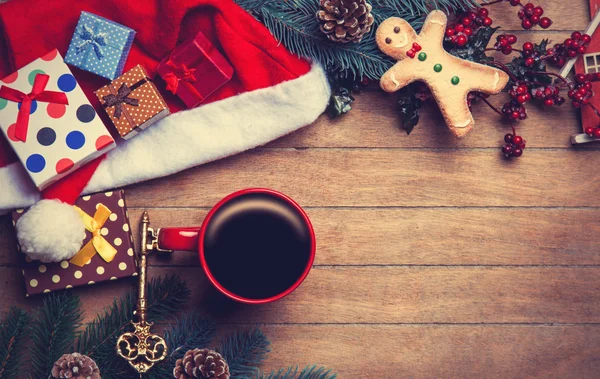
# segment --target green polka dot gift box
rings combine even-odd
[[[0,80],[0,128],[24,167],[24,171],[30,176],[37,189],[42,190],[86,164],[117,146],[114,140],[99,117],[68,67],[59,52],[55,49]]]
[[[77,287],[85,286],[137,275],[137,262],[135,257],[133,239],[123,190],[118,190],[111,192],[100,193],[81,197],[74,203],[86,216],[97,221],[92,223],[97,230],[86,230],[81,250],[71,259],[53,263],[44,263],[31,259],[19,251],[21,247],[17,246],[18,253],[22,258],[21,268],[25,283],[25,295],[29,296]],[[107,255],[95,250],[92,238],[101,238],[117,252],[113,255]],[[15,210],[12,215],[14,226],[28,210]]]
[[[133,29],[127,27],[107,19],[88,12],[82,11],[65,58],[66,63],[106,78],[112,80],[122,74],[127,59],[136,33]]]

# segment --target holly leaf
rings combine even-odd
[[[451,54],[459,58],[479,63],[483,63],[492,59],[485,54],[485,50],[487,47],[492,36],[499,28],[488,27],[482,27],[473,35],[469,39],[468,43],[463,47],[456,47],[450,48],[445,46],[447,51]]]
[[[422,106],[423,100],[420,99],[417,91],[417,87],[413,84],[405,87],[397,92],[397,105],[398,113],[400,117],[401,126],[406,132],[408,136],[410,134],[418,123],[420,115],[420,110]]]
[[[332,93],[327,109],[328,114],[333,118],[335,118],[347,113],[352,109],[351,105],[355,99],[350,93],[348,89],[344,88],[340,88],[334,92],[336,93]]]

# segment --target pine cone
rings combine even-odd
[[[374,21],[373,15],[371,14],[372,6],[364,0],[320,0],[321,7],[317,14],[317,18],[320,23],[320,29],[331,41],[344,43],[351,42],[360,42],[363,36],[369,32]]]
[[[51,373],[52,378],[59,379],[101,379],[100,372],[98,366],[90,357],[77,353],[73,353],[71,354],[65,354],[54,363]]]
[[[226,361],[218,352],[207,349],[194,349],[186,352],[183,358],[177,360],[173,373],[175,379],[230,379],[230,374],[229,367]]]

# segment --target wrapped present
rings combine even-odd
[[[125,139],[129,139],[142,130],[170,114],[169,109],[156,87],[148,77],[147,72],[140,64],[135,67],[95,92],[98,98],[121,136]]]
[[[75,203],[86,229],[86,234],[82,248],[72,259],[54,263],[42,263],[31,259],[23,254],[22,272],[24,277],[27,296],[92,284],[105,281],[137,275],[137,262],[134,255],[133,240],[123,190],[101,193],[79,198]],[[28,211],[22,209],[13,212],[13,225]]]
[[[53,51],[27,65],[0,81],[0,127],[38,189],[42,189],[79,168],[79,167],[115,147],[115,143],[81,89],[57,50]]]
[[[112,80],[122,73],[136,33],[134,30],[112,21],[88,12],[82,12],[65,58],[65,62],[82,69]]]
[[[178,46],[165,58],[160,62],[157,68],[158,74],[164,79],[168,90],[180,97],[188,108],[194,108],[204,101],[207,97],[229,81],[233,74],[233,68],[212,43],[205,37],[203,33],[199,32],[194,39],[185,42]]]

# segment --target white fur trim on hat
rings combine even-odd
[[[311,123],[326,109],[330,95],[330,88],[323,68],[315,63],[308,73],[298,78],[274,86],[245,93],[190,110],[180,112],[167,117],[128,141],[120,141],[118,147],[111,151],[95,172],[83,193],[92,193],[168,175],[262,145]],[[0,169],[0,210],[7,210],[31,205],[39,199],[39,194],[31,182],[27,180],[20,164],[16,163]]]

